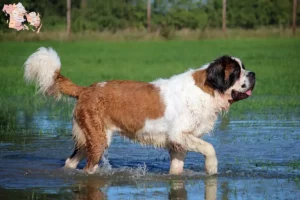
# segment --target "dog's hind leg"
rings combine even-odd
[[[75,169],[81,160],[83,160],[86,156],[86,147],[85,149],[86,143],[86,139],[84,134],[82,130],[75,119],[73,119],[72,133],[74,141],[75,141],[75,147],[74,151],[70,157],[66,160],[65,165],[66,168],[71,168]]]
[[[84,171],[85,171],[90,174],[93,174],[96,170],[98,166],[98,164],[103,154],[107,147],[107,141],[106,137],[105,132],[101,131],[95,131],[98,129],[92,129],[92,131],[87,133],[89,136],[86,143],[87,144],[86,149],[87,147],[87,163],[85,167],[84,166]]]
[[[70,157],[65,161],[65,166],[63,167],[75,169],[81,160],[83,160],[86,156],[86,151],[85,147],[80,147],[82,148],[75,147],[74,151]]]
[[[75,169],[81,160],[83,160],[86,156],[86,139],[84,134],[82,130],[75,119],[73,117],[73,121],[72,132],[73,138],[75,142],[75,147],[74,151],[70,157],[66,160],[65,165],[66,168],[71,168]]]
[[[86,145],[87,163],[83,170],[87,172],[87,173],[92,174],[96,171],[99,162],[104,152],[108,146],[106,133],[105,129],[101,120],[96,118],[90,119],[86,118],[86,122],[82,123],[83,126],[81,126],[86,138]],[[87,122],[89,123],[84,123]]]

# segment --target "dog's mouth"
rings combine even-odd
[[[232,99],[228,101],[231,104],[237,101],[245,99],[252,95],[252,92],[255,86],[255,81],[253,78],[250,82],[251,85],[250,85],[249,89],[245,92],[240,92],[233,89],[231,93],[231,95]]]
[[[252,88],[247,91],[245,92],[239,92],[235,90],[232,90],[231,94],[232,100],[229,100],[229,104],[230,102],[231,104],[237,101],[245,99],[252,95]]]

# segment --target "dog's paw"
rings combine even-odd
[[[86,167],[83,169],[87,174],[94,174],[98,168],[98,165],[94,165],[96,166],[90,168]]]
[[[205,168],[206,172],[208,175],[212,175],[217,174],[218,170],[218,162],[216,156],[212,156],[210,157],[206,157],[205,164]]]
[[[77,166],[78,164],[79,163],[69,158],[65,161],[65,163],[64,168],[75,169]]]

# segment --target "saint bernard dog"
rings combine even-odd
[[[186,154],[189,151],[199,152],[205,156],[205,172],[210,175],[217,173],[218,163],[215,150],[212,145],[200,138],[205,134],[211,132],[220,112],[227,112],[232,103],[250,97],[255,84],[255,73],[246,70],[241,60],[235,57],[223,56],[196,70],[189,70],[179,75],[175,75],[168,79],[158,79],[152,82],[144,82],[125,80],[114,80],[95,83],[87,87],[77,85],[60,73],[61,65],[60,58],[53,49],[41,47],[27,59],[24,65],[25,70],[24,75],[25,80],[37,84],[39,92],[45,95],[51,95],[59,98],[63,94],[77,99],[73,114],[72,132],[75,143],[74,153],[65,161],[65,168],[76,168],[80,161],[87,157],[87,163],[83,170],[91,174],[95,172],[99,162],[105,150],[109,147],[114,133],[118,133],[131,139],[143,144],[167,149],[170,154],[170,174],[178,175],[182,173]]]

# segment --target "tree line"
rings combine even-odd
[[[71,26],[73,32],[88,31],[86,30],[97,31],[101,31],[105,30],[116,31],[122,29],[143,29],[147,28],[147,0],[71,0]],[[186,28],[191,29],[222,28],[222,0],[151,0],[151,30],[171,28],[175,30],[180,30]],[[284,28],[289,28],[292,23],[293,0],[227,0],[227,7],[226,11],[227,23],[227,28],[238,28],[251,29],[263,26],[274,26]],[[22,0],[22,3],[28,11],[35,11],[40,13],[43,25],[43,31],[48,30],[66,30],[66,20],[67,0]],[[1,30],[7,29],[6,19],[4,15],[0,18],[0,26]],[[8,0],[0,3],[2,9],[3,4],[16,3],[16,1]],[[300,18],[299,8],[296,16],[298,22]]]

